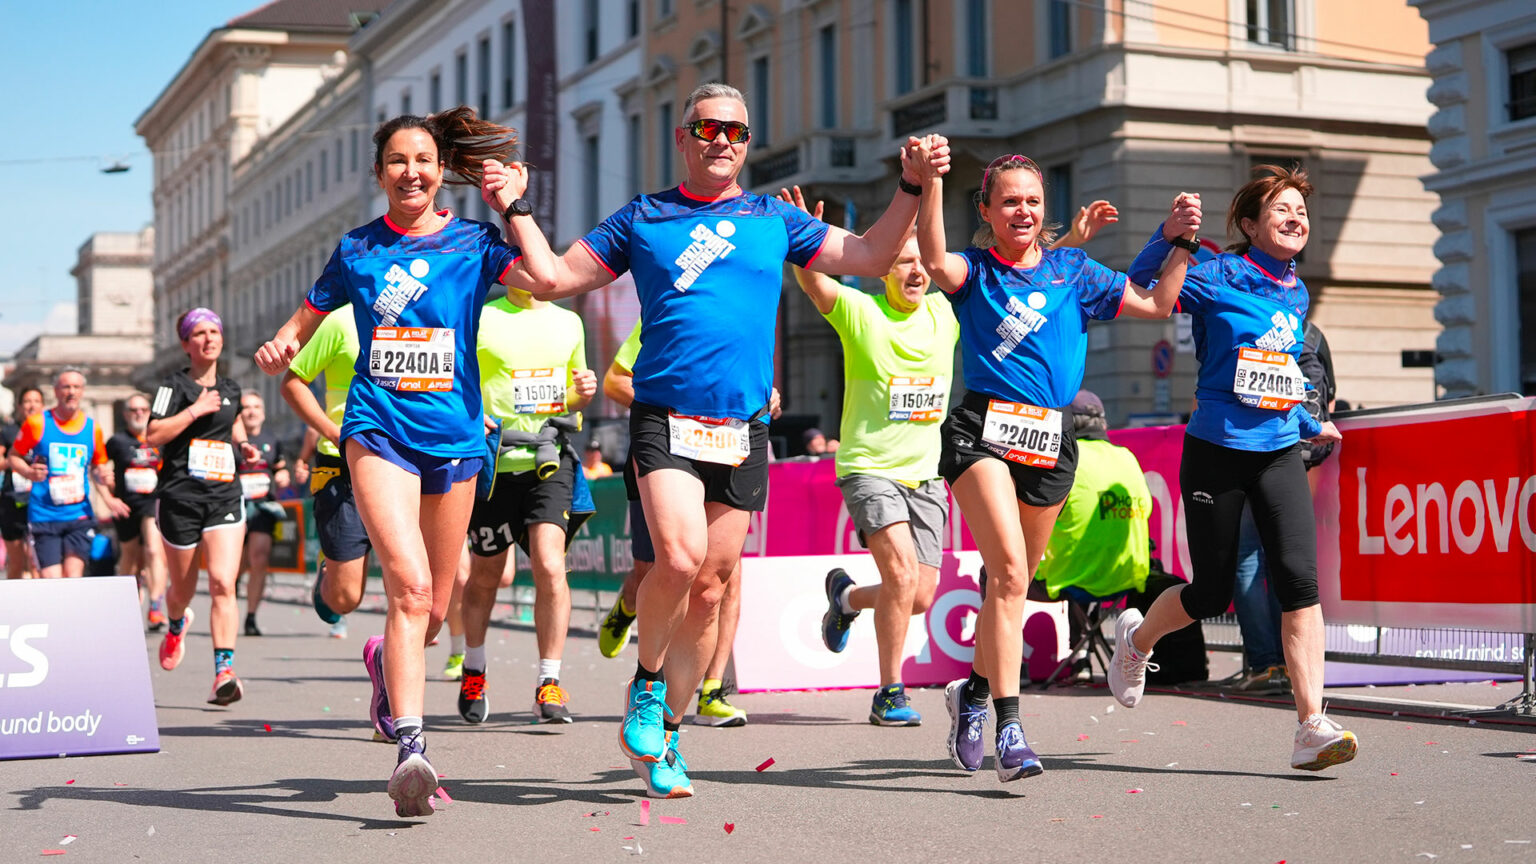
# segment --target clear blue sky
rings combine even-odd
[[[209,31],[262,4],[262,0],[158,0],[151,4],[124,3],[119,0],[68,0],[40,3],[0,0],[0,19],[5,21],[4,51],[0,51],[0,113],[5,119],[7,145],[0,154],[0,182],[17,206],[8,231],[6,280],[0,291],[0,356],[11,354],[50,323],[72,327],[75,284],[69,273],[80,245],[95,231],[136,231],[154,220],[151,196],[152,162],[132,124],[177,72]],[[132,167],[128,173],[107,175],[99,170],[120,158]]]

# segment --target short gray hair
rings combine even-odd
[[[78,374],[82,379],[82,385],[88,384],[88,378],[83,369],[75,366],[66,366],[57,373],[54,379],[54,385],[58,386],[63,376],[70,374]]]
[[[248,397],[254,397],[258,399],[264,407],[265,401],[259,390],[247,388],[242,390],[240,397],[242,401]]]
[[[696,104],[707,99],[727,98],[740,102],[745,109],[746,103],[743,94],[733,86],[720,82],[708,82],[697,87],[690,93],[685,102],[682,116],[686,120]]]

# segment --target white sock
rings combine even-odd
[[[466,650],[466,634],[450,635],[451,654],[464,654]]]
[[[540,681],[548,679],[559,680],[561,669],[561,660],[557,659],[549,659],[541,658],[539,661],[539,671],[538,676]]]
[[[479,646],[467,646],[464,650],[464,668],[480,672],[486,671],[486,652],[484,644]]]
[[[855,611],[850,602],[851,598],[851,592],[858,586],[851,584],[839,594],[838,600],[841,611],[845,614],[853,614]]]

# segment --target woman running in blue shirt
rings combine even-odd
[[[967,394],[944,422],[940,472],[949,483],[982,556],[988,577],[976,630],[975,659],[970,677],[945,688],[951,723],[948,744],[952,758],[964,771],[981,767],[988,695],[997,709],[996,770],[1002,782],[1042,773],[1040,761],[1023,738],[1018,709],[1024,598],[1060,510],[1072,486],[1077,455],[1070,405],[1083,381],[1088,319],[1111,320],[1122,313],[1141,318],[1166,318],[1174,307],[1193,241],[1171,255],[1162,282],[1154,292],[1095,262],[1078,248],[1050,248],[1054,238],[1046,226],[1043,180],[1039,167],[1022,155],[1007,155],[994,160],[984,171],[977,203],[982,222],[971,247],[959,253],[946,253],[940,165],[919,157],[923,178],[917,232],[923,265],[952,302],[960,325],[960,346]],[[1168,223],[1191,237],[1199,227],[1199,197],[1181,194],[1174,202]],[[922,141],[923,152],[939,152],[947,143],[936,134]]]
[[[1281,606],[1282,641],[1299,720],[1293,741],[1292,768],[1316,771],[1354,758],[1357,738],[1322,713],[1324,627],[1318,592],[1315,522],[1300,440],[1341,441],[1332,422],[1317,422],[1305,409],[1306,380],[1299,367],[1309,300],[1306,287],[1296,274],[1296,259],[1308,241],[1310,229],[1306,200],[1314,190],[1304,171],[1263,164],[1233,199],[1227,218],[1227,230],[1242,237],[1226,253],[1189,271],[1178,297],[1181,311],[1191,312],[1199,368],[1196,409],[1186,430],[1180,476],[1193,575],[1190,583],[1162,593],[1143,619],[1134,609],[1120,616],[1109,686],[1122,704],[1134,708],[1143,697],[1148,661],[1159,638],[1195,621],[1223,614],[1233,600],[1240,521],[1245,502],[1250,505]],[[1132,277],[1148,274],[1166,252],[1166,228],[1156,233],[1132,265]]]
[[[484,423],[476,350],[480,312],[491,285],[498,282],[532,290],[553,288],[553,256],[524,199],[528,171],[519,163],[503,164],[516,146],[516,132],[479,119],[463,106],[424,118],[408,115],[385,122],[374,134],[376,179],[389,204],[386,215],[346,234],[299,310],[255,356],[267,374],[281,374],[327,313],[351,302],[361,348],[340,435],[354,486],[358,510],[383,569],[388,608],[384,636],[369,639],[363,654],[374,689],[371,711],[378,734],[399,742],[398,761],[388,786],[399,816],[430,816],[437,775],[426,758],[421,718],[425,677],[424,649],[443,622],[474,500],[475,479],[485,456]],[[435,196],[443,182],[480,185],[484,199],[505,216],[511,246],[494,225],[462,219],[435,207]]]

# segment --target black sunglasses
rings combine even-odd
[[[729,144],[739,144],[747,142],[750,138],[750,129],[746,124],[735,121],[724,121],[713,119],[700,119],[683,125],[693,137],[706,141],[713,142],[723,131]]]

